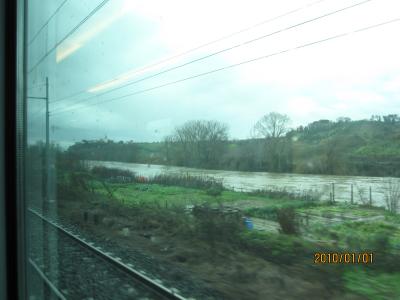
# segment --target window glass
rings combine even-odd
[[[400,195],[400,70],[398,34],[400,25],[398,1],[347,0],[293,1],[178,1],[79,0],[35,1],[28,1],[27,75],[28,139],[27,160],[28,292],[31,299],[263,299],[396,299],[400,297],[400,219],[399,215]]]

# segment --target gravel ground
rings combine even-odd
[[[47,225],[41,226],[41,220],[31,215],[29,222],[30,228],[30,250],[29,255],[44,273],[68,299],[91,300],[105,300],[152,299],[163,299],[130,277],[104,261],[86,249],[83,248],[70,238],[58,232],[54,227]],[[47,247],[42,245],[49,245],[53,246],[58,244],[58,253]],[[42,244],[43,238],[49,241],[48,243]],[[51,264],[55,267],[50,268]]]
[[[105,240],[94,235],[89,236],[79,228],[68,223],[67,221],[60,218],[53,218],[58,222],[67,228],[71,232],[80,236],[88,241],[93,242],[94,246],[99,247],[104,251],[115,258],[119,257],[124,264],[131,264],[134,269],[138,270],[162,285],[168,288],[172,288],[178,293],[189,299],[196,299],[207,300],[222,299],[223,297],[215,291],[209,288],[203,283],[197,280],[186,271],[178,268],[174,265],[158,261],[156,258],[144,253],[138,249],[134,249],[127,247],[122,247],[110,240]],[[120,296],[113,295],[109,296],[110,293],[103,293],[103,287],[109,277],[106,276],[109,268],[107,268],[101,272],[96,269],[98,265],[105,265],[104,261],[95,258],[91,255],[82,260],[82,257],[78,260],[66,260],[64,264],[60,265],[60,269],[69,270],[68,275],[61,275],[67,280],[63,280],[70,285],[74,280],[74,274],[78,272],[75,268],[76,265],[87,265],[84,269],[79,277],[85,277],[88,272],[92,274],[98,274],[94,279],[82,281],[78,280],[78,285],[85,286],[80,282],[85,282],[86,287],[82,288],[88,293],[96,293],[97,298],[90,296],[87,298],[72,298],[68,297],[68,299],[85,299],[89,300],[93,299],[141,299],[134,295],[126,295],[126,291],[137,288],[128,286],[129,279],[120,280],[114,284],[121,290]],[[73,250],[79,258],[79,252],[86,250],[79,247],[73,243],[69,247],[76,247]],[[63,250],[61,246],[59,255],[68,254],[69,250]],[[31,219],[39,219],[30,213]],[[92,285],[91,292],[87,289]],[[44,257],[50,257],[45,252]],[[114,278],[119,278],[116,274]],[[89,264],[93,266],[88,268]],[[74,290],[79,287],[73,287]],[[93,259],[98,261],[90,261]],[[38,213],[41,210],[37,209]]]
[[[44,284],[42,279],[32,266],[32,265],[28,263],[27,265],[28,287],[28,300],[33,300],[52,299],[49,297],[53,294],[52,293],[51,289],[49,288],[47,284]]]

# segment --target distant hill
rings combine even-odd
[[[321,120],[312,123],[305,127],[290,132],[287,136],[295,140],[293,148],[294,172],[305,173],[311,172],[315,173],[388,176],[400,176],[400,122],[388,122],[367,120],[357,121],[333,122],[326,120]]]
[[[338,121],[320,120],[309,124],[305,127],[301,126],[289,132],[285,136],[274,141],[279,153],[271,164],[268,148],[272,141],[267,139],[230,140],[225,142],[224,151],[217,164],[212,166],[216,169],[252,171],[286,172],[303,173],[349,175],[390,176],[400,176],[400,118],[395,115],[390,115],[385,117],[374,117],[369,120],[352,121],[346,118],[339,119]],[[68,148],[67,152],[82,159],[177,165],[186,166],[194,166],[188,162],[176,161],[173,154],[167,154],[165,145],[161,142],[149,143],[121,142],[115,142],[111,140],[94,140],[76,143]],[[211,167],[199,164],[196,168]]]

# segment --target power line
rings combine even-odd
[[[39,60],[28,72],[29,75],[40,63],[41,63],[47,58],[49,54],[53,52],[56,48],[68,38],[91,17],[98,11],[106,4],[111,0],[104,0],[98,5],[83,19],[70,31],[58,42],[48,51]]]
[[[276,16],[253,25],[247,27],[240,30],[219,38],[203,44],[169,57],[161,60],[157,62],[143,67],[137,70],[137,72],[140,72],[156,66],[172,60],[203,48],[216,43],[227,39],[239,34],[243,33],[252,29],[266,24],[295,13],[315,5],[322,2],[326,1],[328,0],[318,0],[292,10],[280,15]],[[52,102],[58,102],[84,93],[88,90],[86,89],[77,92],[73,94],[60,98]],[[114,79],[109,82],[116,81],[118,79]]]
[[[113,101],[119,100],[127,97],[148,92],[154,90],[162,88],[171,85],[203,76],[229,69],[249,63],[268,58],[282,54],[292,51],[304,48],[336,39],[375,28],[386,25],[396,22],[400,21],[400,17],[389,21],[384,22],[372,25],[355,30],[339,34],[326,38],[304,44],[291,48],[283,50],[270,54],[237,63],[220,68],[212,70],[207,72],[201,73],[188,77],[178,80],[170,82],[150,88],[131,93],[102,101],[98,103],[93,103],[83,106],[76,108],[86,108],[93,105],[98,105]],[[77,110],[72,107],[65,109],[51,114],[55,115],[75,110]]]
[[[258,37],[235,45],[212,53],[207,55],[190,61],[179,65],[151,75],[142,78],[134,81],[132,81],[99,94],[94,95],[84,99],[78,102],[85,102],[98,97],[126,87],[135,84],[158,76],[194,63],[234,49],[256,42],[263,39],[295,28],[321,19],[344,11],[367,3],[373,0],[365,0],[354,4],[322,15],[301,22],[267,34]],[[54,103],[62,100],[57,100],[52,102]]]
[[[64,0],[53,13],[49,18],[41,27],[29,42],[28,45],[29,46],[30,46],[40,33],[49,23],[58,12],[64,5],[68,0]]]

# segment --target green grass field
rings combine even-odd
[[[209,195],[205,189],[198,189],[175,186],[168,186],[156,184],[131,183],[129,184],[108,184],[116,200],[120,201],[126,205],[132,205],[145,203],[160,206],[182,206],[206,203],[213,205],[223,204],[227,205],[242,201],[257,203],[257,206],[262,206],[257,210],[245,209],[248,214],[256,216],[260,210],[274,210],[286,207],[295,207],[293,208],[315,205],[319,205],[315,203],[298,200],[293,200],[286,197],[273,198],[265,196],[253,195],[246,193],[227,190],[222,191],[220,195],[216,196]],[[95,192],[106,196],[107,192],[99,182],[94,181],[90,184],[94,187]]]

